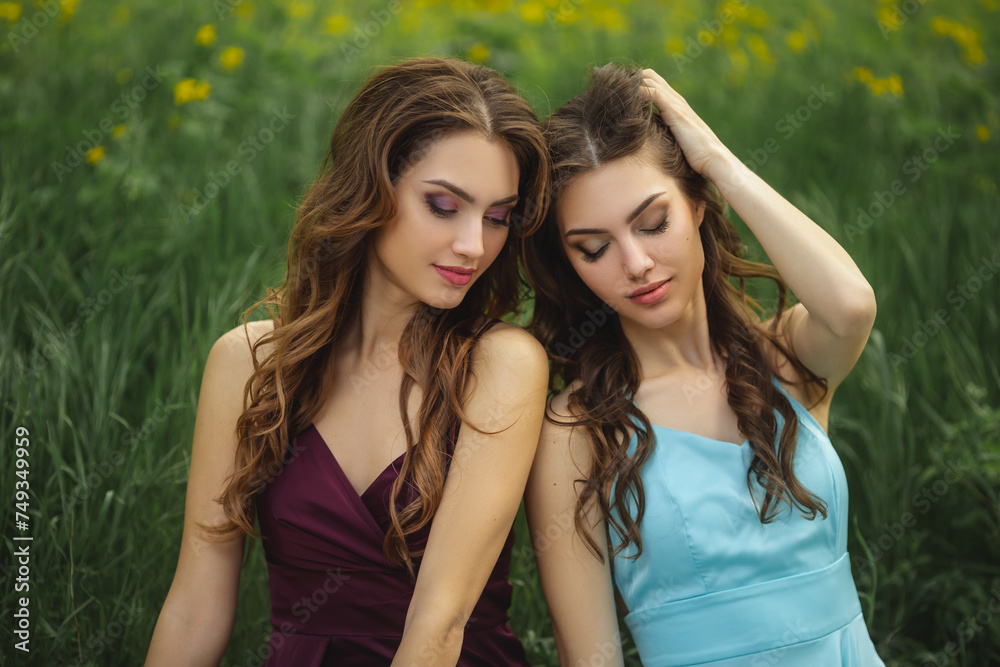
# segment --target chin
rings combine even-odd
[[[468,292],[467,288],[450,290],[446,288],[445,290],[431,291],[425,299],[421,299],[425,304],[432,308],[439,309],[453,309],[460,305]]]
[[[640,308],[631,303],[623,305],[622,309],[618,311],[619,317],[630,321],[635,324],[644,328],[654,330],[666,327],[674,323],[678,318],[677,313],[672,309],[660,307],[655,309],[651,308]]]

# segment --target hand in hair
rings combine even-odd
[[[643,69],[642,74],[642,83],[640,90],[656,107],[664,121],[670,129],[690,166],[705,177],[713,180],[709,173],[713,158],[725,152],[726,148],[711,129],[693,110],[686,100],[669,85],[658,73],[651,69]]]
[[[655,71],[647,69],[642,71],[643,83],[640,89],[656,106],[675,138],[690,166],[716,185],[728,203],[749,228],[800,303],[788,310],[777,326],[778,333],[810,371],[827,381],[827,390],[821,402],[814,407],[822,424],[834,389],[846,377],[863,350],[874,321],[876,306],[872,289],[848,253],[822,228],[782,197],[732,154],[678,93]]]

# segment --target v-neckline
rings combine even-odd
[[[396,463],[402,461],[405,456],[405,452],[392,461],[382,469],[379,473],[366,487],[360,494],[357,489],[345,472],[335,455],[318,429],[314,424],[309,425],[315,432],[318,439],[322,444],[329,457],[332,462],[335,469],[346,485],[353,491],[355,496],[360,500],[364,501],[364,499],[382,477],[391,469],[395,469]]]

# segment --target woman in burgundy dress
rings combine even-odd
[[[542,136],[531,108],[493,71],[458,61],[429,58],[399,63],[372,76],[342,113],[319,177],[303,199],[289,245],[287,281],[266,299],[271,319],[240,326],[219,338],[208,357],[199,402],[178,567],[151,641],[146,665],[218,664],[232,632],[245,537],[259,526],[269,567],[272,609],[272,639],[259,653],[269,667],[335,665],[527,665],[522,647],[507,625],[511,531],[541,428],[547,381],[546,353],[531,336],[497,319],[515,306],[521,285],[517,268],[521,239],[539,224],[549,168]]]

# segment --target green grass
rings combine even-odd
[[[66,21],[50,18],[25,41],[26,21],[44,11],[30,5],[16,24],[0,19],[0,399],[2,518],[0,664],[136,664],[142,660],[176,563],[199,378],[209,347],[268,286],[279,282],[296,203],[319,168],[336,115],[372,67],[417,54],[476,55],[509,76],[542,116],[582,89],[586,67],[613,59],[657,67],[736,153],[845,245],[876,289],[880,312],[868,349],[835,399],[830,431],[849,475],[855,576],[873,639],[888,665],[941,664],[951,641],[956,665],[1000,664],[1000,619],[987,608],[1000,583],[1000,356],[999,267],[969,278],[1000,250],[997,198],[999,20],[995,1],[928,2],[895,31],[881,34],[875,2],[756,3],[688,63],[667,51],[688,44],[720,14],[717,4],[575,2],[405,3],[381,25],[377,20],[390,3],[240,3],[220,16],[210,3],[92,2]],[[30,430],[31,650],[28,656],[12,649],[16,602],[14,432],[19,425]],[[518,519],[512,623],[537,665],[555,664],[555,651],[523,520]],[[225,664],[244,665],[264,641],[269,610],[263,555],[254,547],[241,580],[239,615]],[[278,110],[295,117],[251,159],[239,147]],[[102,160],[64,169],[52,167],[95,131],[106,151]],[[177,107],[173,87],[186,77],[210,82],[209,97]],[[936,17],[945,17],[975,31],[986,55],[980,65],[965,62],[974,39],[966,31],[964,47]],[[905,188],[866,229],[858,226],[858,207],[871,208],[898,179]],[[796,127],[778,124],[824,85],[832,95]],[[867,67],[877,81],[899,74],[903,95],[875,95],[854,68]],[[959,135],[923,169],[910,164],[947,128]],[[211,178],[237,160],[242,171],[210,198]],[[246,59],[230,73],[218,58],[228,45],[243,47]],[[217,24],[217,42],[196,45],[194,33],[204,23]],[[149,66],[163,80],[136,94]],[[339,34],[325,33],[327,17],[344,14]],[[362,49],[355,30],[370,21],[373,34]],[[119,139],[102,129],[103,120],[128,127]]]

